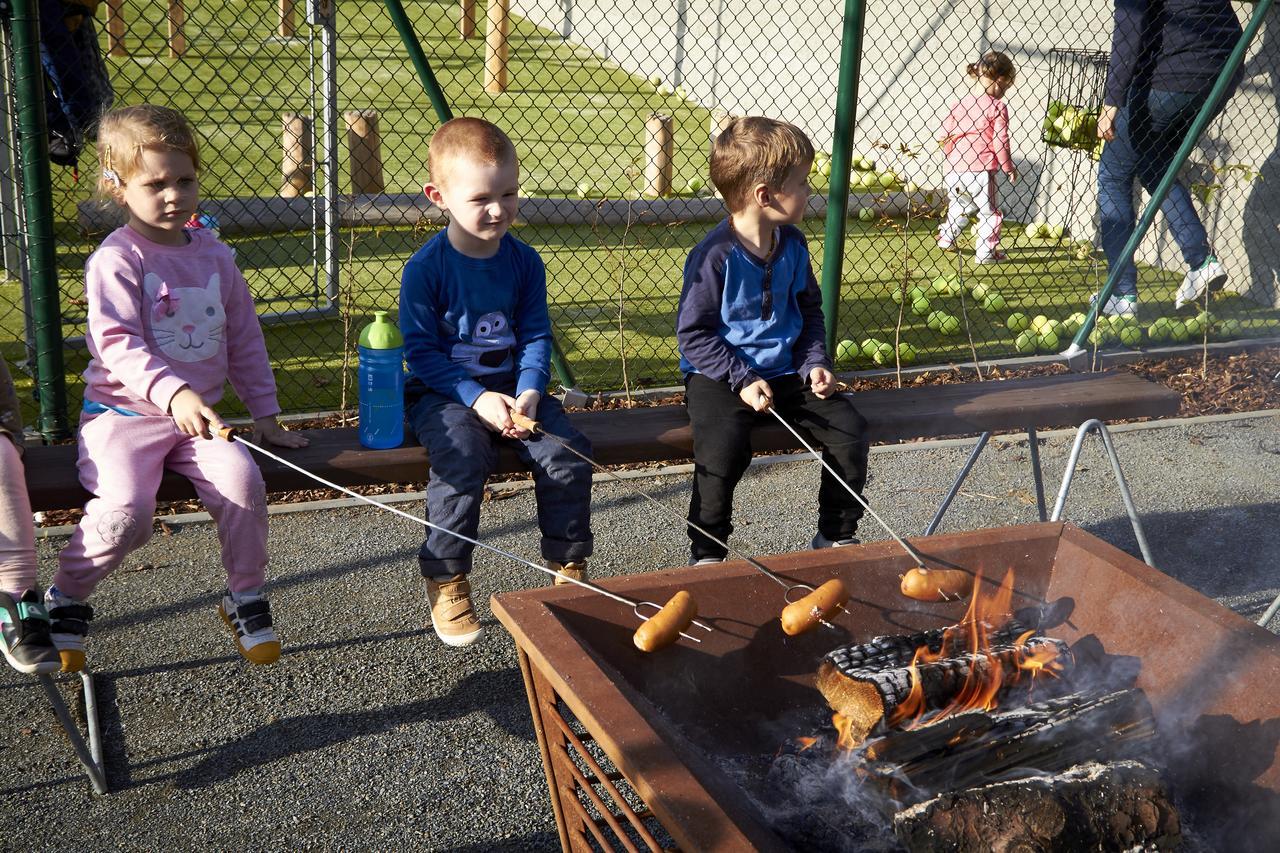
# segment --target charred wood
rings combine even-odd
[[[900,812],[894,818],[895,834],[908,851],[951,851],[957,853],[999,850],[1054,852],[1058,851],[1142,849],[1174,850],[1181,844],[1180,820],[1157,773],[1141,763],[1126,761],[1107,764],[1087,763],[1057,775],[1000,782],[941,795]]]

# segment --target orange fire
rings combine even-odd
[[[924,646],[918,648],[909,667],[912,685],[906,700],[894,710],[888,721],[890,725],[911,729],[969,710],[990,710],[996,707],[998,694],[1006,684],[1004,668],[992,658],[990,636],[998,626],[992,620],[1002,619],[1009,613],[1013,595],[1014,573],[1011,569],[994,593],[984,594],[981,574],[975,580],[975,592],[964,619],[946,634],[939,650],[935,652]],[[928,715],[919,667],[949,657],[968,657],[972,662],[965,683],[949,705]],[[1025,672],[1031,678],[1055,676],[1062,668],[1052,647],[1044,647],[1028,650],[1026,644],[1034,632],[1028,631],[1015,640],[1016,673],[1009,683],[1016,683]]]

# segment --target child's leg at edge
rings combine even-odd
[[[726,543],[733,530],[731,519],[734,489],[751,462],[751,431],[756,415],[726,383],[709,379],[699,374],[690,374],[686,379],[686,405],[692,426],[695,464],[693,488],[688,518]],[[727,557],[726,549],[690,527],[691,555],[694,560]]]
[[[1003,219],[1003,215],[997,204],[997,183],[995,171],[981,173],[982,185],[974,197],[978,204],[978,228],[976,256],[980,258],[989,258],[998,251]]]
[[[427,449],[430,467],[427,495],[427,519],[437,525],[473,538],[477,537],[485,481],[496,463],[495,436],[471,409],[438,394],[428,393],[410,408],[410,424],[421,445]],[[467,574],[472,568],[473,544],[432,528],[419,551],[419,567],[423,576],[428,579]]]
[[[9,435],[0,431],[0,590],[17,599],[37,583],[37,565],[34,526],[30,502],[25,483],[24,469],[18,448]]]
[[[150,539],[157,493],[167,454],[175,442],[183,437],[169,417],[129,417],[106,413],[82,422],[79,432],[79,478],[85,489],[96,496],[85,505],[84,515],[59,555],[59,567],[52,581],[64,595],[86,600],[101,579],[117,568],[129,553]]]
[[[263,478],[248,449],[240,444],[219,439],[207,439],[184,436],[170,452],[166,461],[168,467],[188,478],[216,524],[228,589],[232,593],[257,592],[263,587],[268,562],[267,545],[268,523],[265,488]]]
[[[776,394],[779,410],[792,419],[794,424],[808,431],[822,446],[822,458],[839,474],[841,479],[861,495],[865,486],[869,454],[869,444],[866,438],[867,421],[846,397],[837,394],[820,400],[806,387],[798,383]],[[821,475],[818,502],[819,508],[818,531],[829,540],[837,541],[854,536],[865,509],[824,467]]]
[[[969,218],[976,208],[965,183],[966,173],[947,173],[944,178],[948,199],[946,219],[939,233],[938,240],[939,245],[946,247],[952,246],[969,224]]]
[[[542,558],[562,564],[586,560],[593,553],[593,538],[590,525],[590,506],[593,466],[553,441],[533,435],[532,440],[521,441],[519,453],[523,456],[533,472],[539,525],[542,536],[540,546]],[[548,395],[539,400],[537,414],[541,425],[547,432],[565,439],[570,446],[590,459],[592,452],[589,441],[571,425],[559,400]]]

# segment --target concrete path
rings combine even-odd
[[[473,579],[489,633],[468,650],[445,649],[429,630],[414,558],[422,529],[366,506],[277,515],[272,519],[273,607],[287,647],[280,664],[256,670],[241,662],[213,609],[222,584],[217,540],[211,524],[185,524],[154,538],[97,591],[89,657],[98,677],[111,795],[93,796],[37,685],[5,668],[0,675],[0,815],[2,845],[25,849],[303,849],[552,850],[558,843],[512,641],[489,615],[487,599],[492,592],[543,583],[541,575],[491,555],[479,557]],[[1280,413],[1178,422],[1116,432],[1116,441],[1160,569],[1254,621],[1280,590]],[[794,461],[754,466],[740,487],[737,544],[766,553],[805,548],[812,533],[817,467],[812,461]],[[868,494],[888,521],[909,534],[923,530],[972,442],[936,442],[874,449]],[[617,483],[600,483],[595,490],[596,573],[606,576],[684,563],[688,544],[663,515]],[[1036,521],[1025,439],[993,442],[943,525],[944,531]],[[1065,517],[1134,554],[1138,551],[1098,443],[1089,441]],[[518,554],[537,555],[532,492],[517,490],[484,506],[482,538]],[[1046,435],[1042,456],[1052,504],[1072,435]],[[634,479],[633,484],[682,506],[688,498],[688,473]],[[39,544],[47,581],[61,538]],[[868,519],[862,532],[866,539],[886,538]]]

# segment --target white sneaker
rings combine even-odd
[[[1121,296],[1111,295],[1104,305],[1101,313],[1107,316],[1119,316],[1137,319],[1137,295],[1127,295]],[[1095,305],[1097,298],[1097,292],[1090,297],[1090,306]]]
[[[1224,266],[1215,256],[1209,255],[1200,267],[1187,273],[1179,287],[1175,299],[1175,308],[1200,301],[1206,293],[1219,290],[1225,285],[1228,277]]]
[[[272,664],[280,657],[281,645],[274,631],[269,601],[258,592],[232,593],[228,591],[223,596],[217,608],[220,616],[234,635],[237,649],[244,658],[255,664]]]

